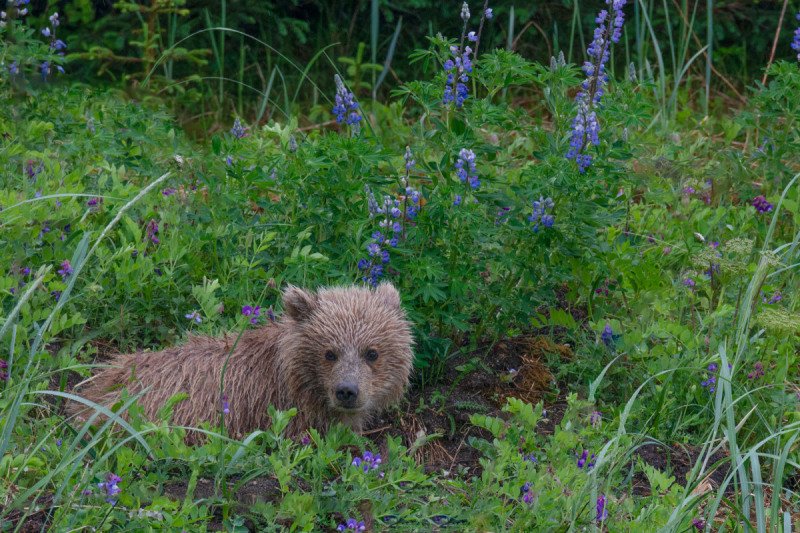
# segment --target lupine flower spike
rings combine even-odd
[[[800,27],[795,29],[793,36],[793,40],[791,46],[792,49],[797,52],[797,58],[800,62]],[[800,13],[796,14],[796,19],[800,22]]]
[[[339,124],[346,124],[350,126],[353,135],[357,135],[360,130],[360,121],[363,119],[359,113],[359,105],[355,98],[354,94],[348,90],[340,76],[337,73],[334,77],[336,87],[335,104],[332,110]]]
[[[587,77],[576,97],[577,112],[572,122],[572,131],[569,150],[565,156],[576,162],[581,173],[592,164],[592,156],[585,153],[589,145],[599,145],[599,125],[595,110],[601,99],[608,78],[605,70],[605,66],[610,56],[610,45],[619,41],[624,20],[622,9],[627,0],[606,0],[606,4],[611,7],[611,14],[606,10],[601,10],[596,19],[597,27],[594,33],[594,38],[587,51],[589,60],[584,63],[583,70]]]

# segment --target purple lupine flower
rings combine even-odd
[[[598,25],[594,33],[594,38],[587,51],[589,60],[584,63],[583,70],[587,77],[576,96],[577,112],[572,122],[572,132],[568,151],[566,157],[576,162],[581,173],[592,164],[592,156],[585,152],[589,145],[599,145],[599,124],[595,110],[601,99],[608,78],[605,70],[605,66],[610,56],[610,43],[617,43],[621,36],[621,30],[624,20],[622,9],[627,0],[606,0],[612,11],[611,16],[606,9],[600,11],[596,19]]]
[[[86,205],[91,208],[97,207],[101,202],[102,204],[102,199],[98,197],[93,197],[88,200]]]
[[[332,110],[339,124],[346,124],[350,126],[353,134],[357,134],[360,129],[360,122],[362,118],[359,112],[359,105],[355,98],[354,93],[348,90],[340,76],[337,73],[334,77],[336,87],[335,104]]]
[[[688,277],[683,280],[683,285],[688,288],[690,289],[694,289],[696,285],[696,283],[692,278]]]
[[[748,379],[753,380],[763,377],[765,374],[763,364],[759,361],[754,364],[754,370],[747,375]]]
[[[413,155],[411,151],[410,146],[407,145],[405,155],[404,153],[405,168],[407,172],[410,172],[417,162],[413,159]]]
[[[250,128],[243,126],[239,118],[236,118],[230,132],[233,137],[237,139],[242,139],[248,135],[247,130]]]
[[[225,160],[227,166],[232,166],[233,162],[233,160],[232,156],[228,155]]]
[[[477,189],[480,185],[480,181],[477,174],[477,169],[475,161],[476,157],[473,151],[465,148],[460,150],[458,159],[455,164],[456,174],[462,183],[468,183],[471,189]]]
[[[159,227],[157,222],[152,218],[148,223],[146,229],[146,234],[147,240],[151,241],[154,244],[158,245],[161,242],[157,236],[159,232]]]
[[[604,495],[600,495],[597,500],[596,507],[596,522],[602,522],[607,519],[608,513],[606,507],[606,498]]]
[[[222,407],[222,412],[225,416],[226,415],[230,413],[230,409],[228,397],[226,394],[223,394],[221,399]]]
[[[595,466],[595,453],[590,456],[588,450],[584,449],[578,459],[576,463],[579,469],[583,469],[585,467],[588,471]]]
[[[61,275],[63,280],[66,280],[69,276],[73,274],[73,269],[71,265],[69,260],[65,260],[60,264],[61,268],[56,272]]]
[[[118,486],[118,483],[121,482],[121,478],[115,474],[109,473],[106,477],[106,481],[98,483],[98,487],[106,492],[106,502],[113,504],[117,503],[115,497],[122,491]]]
[[[84,496],[88,496],[92,494],[92,492],[91,488],[86,488],[82,490],[81,493]]]
[[[443,100],[444,105],[448,105],[452,102],[455,102],[457,108],[461,108],[465,100],[468,98],[469,92],[466,84],[469,80],[469,76],[472,71],[472,61],[470,57],[473,51],[471,47],[465,46],[462,51],[460,47],[454,45],[450,47],[452,58],[445,61],[443,67],[447,74]]]
[[[795,29],[793,36],[793,40],[791,44],[791,48],[797,52],[797,58],[800,62],[800,27]],[[800,13],[796,14],[796,19],[800,22]]]
[[[520,494],[523,502],[529,505],[533,503],[534,498],[532,490],[532,482],[525,482],[520,489]]]
[[[193,311],[190,313],[185,314],[185,318],[190,320],[193,321],[198,324],[202,323],[202,318],[199,312],[200,311]]]
[[[595,428],[599,428],[602,422],[602,413],[599,411],[593,411],[589,417],[590,425]]]
[[[57,438],[55,442],[55,443],[57,447],[61,447],[62,443],[62,439],[61,438]]]
[[[454,206],[458,206],[462,203],[462,199],[461,195],[457,194],[456,193],[453,203]]]
[[[267,310],[266,314],[268,319],[272,322],[276,322],[276,316],[271,306],[270,306]]]
[[[0,359],[0,381],[7,381],[9,377],[8,368],[8,364],[6,360],[2,359]]]
[[[751,204],[753,205],[757,212],[761,213],[765,213],[769,212],[773,209],[773,205],[768,201],[766,199],[763,195],[759,195],[751,200]]]
[[[540,224],[547,228],[551,228],[554,224],[554,218],[552,214],[547,211],[554,209],[554,202],[550,197],[546,198],[540,196],[539,200],[534,200],[532,204],[533,208],[532,214],[528,216],[528,220],[533,224],[533,231],[538,233],[539,226]]]
[[[62,291],[55,290],[50,292],[51,295],[57,303],[59,301],[62,294]]]
[[[344,524],[339,524],[337,527],[337,531],[344,532],[361,532],[366,530],[365,521],[358,521],[354,518],[348,518]]]
[[[11,62],[8,68],[9,68],[9,74],[13,76],[19,74],[19,65],[17,61],[12,61],[14,62]]]
[[[169,187],[162,190],[162,195],[166,197],[168,197],[176,193],[177,189],[170,187]]]
[[[493,17],[493,9],[491,8],[487,8],[484,13],[486,19],[491,20]]]
[[[699,531],[703,531],[705,528],[705,521],[700,518],[696,518],[692,520],[692,525],[695,529]]]
[[[311,441],[310,435],[306,434],[301,438],[301,443],[303,446],[307,446],[310,445]]]

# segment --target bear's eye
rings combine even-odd
[[[337,359],[337,355],[333,351],[329,350],[325,353],[325,359],[329,361],[336,361]]]
[[[375,349],[370,349],[366,351],[364,356],[367,361],[375,361],[378,357],[378,353]]]

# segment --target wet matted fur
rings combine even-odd
[[[218,423],[221,410],[220,377],[226,360],[224,391],[230,410],[225,416],[225,424],[230,434],[237,438],[269,425],[268,404],[282,410],[296,406],[298,412],[287,430],[292,436],[311,426],[323,430],[337,420],[359,431],[366,420],[401,399],[408,384],[413,358],[410,325],[400,304],[399,294],[392,285],[385,283],[374,289],[359,287],[324,288],[312,293],[292,286],[283,293],[284,314],[279,321],[245,332],[241,336],[230,334],[220,338],[192,336],[185,344],[157,352],[144,352],[115,356],[107,367],[77,389],[78,394],[98,404],[110,406],[119,401],[122,387],[132,394],[145,391],[139,401],[148,419],[156,419],[158,411],[170,397],[183,391],[189,398],[174,405],[171,421],[175,425],[196,426],[203,422]],[[80,404],[71,403],[69,413],[85,418],[93,411]],[[343,387],[349,392],[345,403],[342,394]]]

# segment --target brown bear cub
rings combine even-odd
[[[413,360],[410,325],[402,308],[398,291],[391,284],[382,284],[374,289],[355,287],[322,289],[314,293],[290,286],[283,294],[284,313],[279,321],[245,332],[236,344],[236,333],[223,338],[191,337],[186,344],[153,353],[142,352],[114,357],[109,368],[101,371],[78,390],[78,394],[98,404],[110,406],[119,400],[122,387],[134,394],[145,391],[139,402],[148,418],[155,419],[160,408],[173,395],[184,391],[189,398],[174,405],[171,423],[184,426],[196,426],[205,421],[216,425],[224,408],[225,425],[231,435],[239,439],[256,429],[269,427],[268,404],[282,410],[297,407],[297,413],[287,432],[294,436],[311,426],[323,430],[335,422],[341,422],[359,432],[367,419],[401,399],[408,382]],[[71,404],[70,413],[85,418],[94,411],[80,404]],[[220,377],[227,358],[223,397],[220,393]]]

